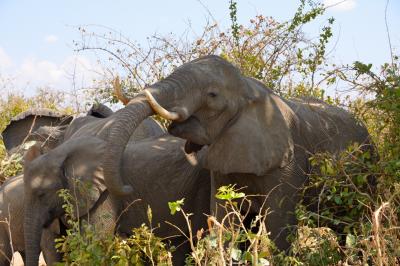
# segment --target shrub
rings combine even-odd
[[[94,225],[88,223],[84,220],[80,220],[75,211],[76,200],[68,190],[61,190],[59,195],[63,199],[65,203],[63,207],[65,211],[69,229],[66,230],[66,235],[57,240],[56,248],[64,254],[63,261],[60,265],[132,265],[172,265],[171,258],[171,250],[162,240],[153,234],[154,228],[148,226],[143,224],[138,228],[132,228],[132,235],[127,238],[106,234]],[[152,214],[149,206],[147,214],[151,225]]]

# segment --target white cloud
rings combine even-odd
[[[5,69],[10,67],[14,64],[13,63],[11,59],[2,47],[0,47],[0,69]]]
[[[39,60],[35,58],[28,58],[23,61],[23,63],[14,71],[19,87],[24,87],[26,83],[32,88],[47,86],[64,91],[69,91],[74,87],[78,89],[84,87],[88,87],[92,85],[93,79],[97,77],[97,71],[99,70],[99,66],[94,65],[89,59],[82,56],[74,55],[65,58],[61,64],[59,64],[46,60]],[[73,82],[75,82],[75,87],[73,83]]]
[[[58,41],[58,37],[55,35],[47,35],[46,37],[45,35],[44,41],[47,43],[54,43]]]
[[[35,57],[28,57],[22,60],[22,62],[17,62],[10,57],[4,49],[0,46],[0,97],[4,92],[19,91],[26,95],[33,95],[37,88],[46,87],[66,92],[70,92],[77,91],[83,88],[90,88],[95,86],[94,80],[100,80],[104,77],[102,68],[96,61],[81,55],[70,55],[66,57],[60,62],[56,62]]]
[[[329,10],[340,11],[348,11],[354,9],[356,6],[356,0],[324,0],[324,5],[325,7],[329,7]]]

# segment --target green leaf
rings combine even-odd
[[[151,225],[152,219],[152,211],[150,206],[148,204],[147,213],[148,220],[150,223]]]
[[[342,200],[340,196],[339,195],[335,195],[334,198],[334,202],[339,205],[343,204],[342,203]]]
[[[351,234],[347,234],[346,237],[346,247],[352,248],[350,247],[355,247],[356,242],[356,238],[355,236]]]
[[[240,249],[234,248],[233,247],[231,254],[231,258],[234,260],[239,261],[242,255],[242,251]]]
[[[228,201],[236,199],[245,197],[245,193],[241,192],[238,192],[238,189],[235,189],[235,185],[230,185],[226,186],[219,187],[217,193],[215,196],[217,199],[225,200],[229,200]]]
[[[181,211],[181,208],[184,204],[184,198],[180,199],[182,200],[178,200],[174,202],[168,202],[169,210],[170,208],[171,215],[173,215],[177,212]]]

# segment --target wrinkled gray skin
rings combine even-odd
[[[129,236],[133,227],[139,227],[144,223],[148,223],[147,212],[147,206],[152,207],[152,226],[161,225],[154,233],[161,237],[179,235],[179,232],[164,222],[168,221],[186,231],[187,226],[182,216],[178,214],[174,216],[170,215],[168,203],[185,197],[185,210],[190,213],[197,213],[192,218],[194,232],[204,226],[205,218],[202,213],[208,213],[209,209],[210,179],[209,172],[203,169],[194,155],[187,155],[184,151],[184,141],[178,138],[167,135],[159,137],[148,138],[138,142],[129,142],[123,155],[121,172],[125,182],[135,188],[130,195],[122,198],[111,197],[105,187],[100,158],[105,152],[106,143],[97,137],[89,136],[73,137],[49,152],[41,155],[40,150],[35,146],[28,150],[25,163],[24,176],[26,187],[26,203],[31,212],[26,215],[25,228],[26,239],[30,240],[27,246],[27,265],[37,265],[37,259],[29,261],[28,251],[42,233],[43,227],[55,219],[63,217],[62,202],[56,194],[59,189],[66,188],[77,192],[77,197],[80,201],[78,215],[82,219],[90,218],[90,223],[95,224],[99,232],[111,233],[115,232],[123,236]],[[186,240],[181,237],[171,239],[172,245],[179,247],[173,255],[174,265],[182,265],[186,254],[190,251],[188,243],[181,245]],[[91,188],[82,194],[74,186],[73,177],[79,177],[80,182],[92,184]]]
[[[14,177],[10,177],[0,188],[0,266],[8,265],[12,257],[12,251],[18,251],[24,259],[25,258],[24,233],[23,229],[24,207],[24,192],[23,175]],[[43,230],[41,241],[41,248],[47,265],[51,265],[56,262],[61,260],[61,256],[57,252],[54,246],[55,242],[54,241],[59,235],[58,221],[54,221],[48,228]]]
[[[37,265],[39,250],[38,243],[43,227],[55,218],[63,216],[62,204],[55,192],[61,188],[72,188],[71,175],[80,176],[94,184],[90,193],[80,197],[86,199],[89,194],[89,206],[85,206],[79,209],[79,216],[83,217],[89,213],[90,221],[100,227],[100,231],[111,233],[115,231],[123,235],[130,235],[132,226],[138,226],[147,221],[146,209],[148,203],[153,209],[153,226],[170,219],[174,223],[185,229],[184,220],[178,215],[171,217],[169,213],[167,201],[173,201],[184,197],[190,213],[195,207],[197,216],[193,220],[193,228],[199,228],[200,221],[204,221],[203,213],[208,213],[209,205],[210,182],[209,177],[198,164],[190,165],[191,155],[188,159],[183,151],[183,141],[166,135],[163,139],[143,140],[147,137],[165,135],[164,131],[157,122],[150,118],[143,121],[133,134],[129,136],[130,144],[127,148],[126,156],[121,159],[124,163],[123,177],[136,188],[127,198],[109,197],[105,188],[102,171],[98,168],[101,163],[102,156],[106,153],[102,139],[90,137],[101,135],[101,132],[107,132],[113,121],[113,114],[107,118],[99,118],[91,116],[87,116],[74,119],[62,135],[64,140],[56,148],[41,156],[42,152],[38,147],[32,149],[27,154],[25,165],[24,178],[26,185],[26,195],[25,202],[26,206],[25,221],[26,249],[27,265]],[[183,264],[184,256],[189,250],[188,245],[184,243],[174,255],[174,264]],[[178,233],[165,224],[156,233],[161,236],[170,236]],[[121,211],[126,208],[129,203],[139,198],[143,198],[140,203],[136,203],[125,212],[116,227],[115,222]],[[172,241],[179,244],[184,241],[180,237]],[[110,214],[105,219],[104,213]],[[175,185],[169,187],[170,182]],[[152,162],[154,166],[148,167]]]
[[[71,124],[72,117],[44,108],[38,109],[34,109],[24,112],[13,118],[2,133],[2,136],[8,153],[21,152],[20,147],[23,142],[32,141],[38,141],[42,143],[41,149],[48,151],[60,145],[64,140],[66,131],[71,135],[86,124],[93,122],[112,115],[113,111],[103,104],[96,104],[88,111],[87,116],[75,119]],[[5,196],[6,205],[0,207],[5,210],[0,216],[0,221],[7,217],[8,220],[8,210],[3,208],[10,202],[10,213],[12,221],[13,249],[20,252],[24,256],[23,225],[23,186],[22,177],[8,179],[0,193]],[[46,261],[50,266],[53,262],[61,260],[59,256],[47,250],[54,249],[54,232],[46,228],[42,236],[42,246],[47,248],[43,251]],[[162,135],[164,132],[154,120],[149,119],[144,121],[132,138],[140,139],[147,135]],[[10,257],[11,247],[9,244],[7,231],[4,231],[5,224],[1,222],[0,227],[3,226],[0,230],[0,242],[6,246],[0,248],[5,253],[8,259]],[[9,263],[5,256],[1,256],[0,263]],[[0,203],[4,202],[2,196],[0,196]],[[44,239],[48,242],[43,243]]]
[[[351,142],[368,143],[369,137],[366,128],[358,123],[351,115],[342,109],[328,105],[315,99],[299,99],[287,100],[279,97],[257,80],[243,76],[237,68],[218,56],[206,56],[185,64],[178,68],[169,76],[146,89],[162,107],[179,115],[178,119],[174,121],[169,130],[171,134],[186,139],[185,150],[189,153],[197,151],[204,145],[208,146],[205,156],[205,167],[212,171],[211,208],[215,211],[216,202],[213,196],[217,188],[223,185],[235,184],[239,187],[244,187],[247,194],[269,195],[265,207],[271,212],[267,218],[266,225],[278,247],[283,250],[290,246],[286,239],[289,232],[288,226],[296,226],[295,205],[299,200],[298,190],[307,180],[307,174],[310,170],[309,159],[310,155],[317,152],[339,153]],[[123,109],[119,110],[113,117],[113,127],[107,135],[107,153],[103,160],[104,178],[111,193],[122,195],[129,193],[132,188],[121,179],[119,160],[130,135],[141,121],[154,113],[143,91]],[[261,198],[252,201],[251,214],[255,216],[265,199]]]

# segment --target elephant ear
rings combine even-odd
[[[247,106],[244,107],[236,121],[221,133],[221,134],[214,143],[210,145],[205,159],[206,167],[213,171],[217,171],[223,174],[236,173],[249,173],[261,176],[278,167],[285,167],[293,158],[294,147],[290,127],[290,122],[288,118],[289,107],[277,96],[269,93],[263,93],[251,98]]]
[[[73,118],[71,116],[67,116],[46,108],[41,108],[39,109],[33,109],[22,113],[13,118],[9,124],[2,133],[2,137],[7,151],[10,154],[13,150],[24,142],[31,140],[33,133],[38,129],[43,126],[60,126],[69,124]]]
[[[79,137],[68,140],[48,154],[54,153],[57,161],[63,171],[63,175],[67,178],[68,183],[68,187],[73,195],[78,199],[78,210],[77,210],[79,217],[86,215],[95,205],[100,197],[100,196],[106,189],[104,182],[103,171],[101,165],[101,159],[105,151],[105,142],[98,138],[90,136],[92,137]]]
[[[66,129],[67,129],[68,125],[63,125],[59,126],[43,126],[39,128],[35,131],[31,133],[29,137],[26,139],[29,141],[38,141],[43,143],[42,145],[45,150],[47,151],[52,149],[59,145],[60,141],[62,141]]]

